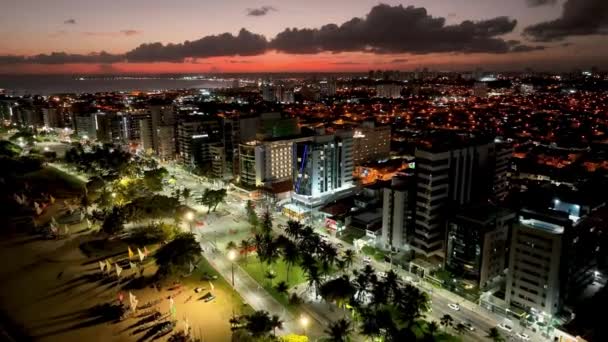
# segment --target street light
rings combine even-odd
[[[235,285],[234,280],[234,262],[236,259],[237,255],[235,250],[232,249],[228,251],[228,258],[231,262],[231,277],[232,283],[233,289]]]
[[[185,215],[185,220],[189,222],[189,227],[191,233],[193,229],[192,224],[192,223],[194,219],[194,213],[192,211],[188,211]]]
[[[309,324],[309,320],[307,316],[303,315],[302,314],[299,320],[300,323],[303,328],[304,332],[304,335],[307,335],[307,328]]]

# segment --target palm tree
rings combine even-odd
[[[289,277],[291,269],[300,259],[300,256],[297,245],[291,241],[289,241],[284,244],[283,250],[282,248],[283,259],[287,266],[286,273],[286,281],[289,282]]]
[[[441,317],[440,322],[440,323],[443,327],[444,325],[444,330],[452,326],[453,322],[453,318],[449,314],[445,314]]]
[[[270,321],[270,325],[272,329],[274,335],[276,336],[276,329],[282,329],[283,325],[283,322],[278,315],[272,315]]]
[[[257,338],[262,338],[269,335],[269,333],[277,328],[281,327],[283,322],[276,315],[270,316],[269,312],[261,310],[263,311],[256,311],[249,315],[243,317],[245,322],[244,328],[250,333],[252,337]]]
[[[184,188],[182,192],[182,197],[184,200],[185,205],[188,205],[188,201],[191,195],[191,189],[187,188]]]
[[[342,257],[342,259],[344,262],[346,268],[349,269],[352,265],[354,261],[355,255],[354,251],[350,249],[349,249],[345,251]]]
[[[329,324],[328,328],[324,332],[329,336],[325,341],[332,342],[346,342],[351,341],[351,334],[354,332],[351,326],[351,322],[345,319],[340,319],[336,321]]]
[[[288,294],[288,290],[289,288],[288,283],[287,283],[284,281],[280,281],[280,282],[276,284],[275,289],[276,289],[278,293],[283,294],[287,296]]]
[[[273,226],[272,223],[272,216],[268,210],[267,209],[262,216],[261,225],[260,224],[263,233],[269,236],[271,235]]]
[[[285,232],[287,235],[295,240],[298,240],[300,236],[302,229],[302,225],[297,221],[293,220],[289,220],[285,228]]]
[[[495,342],[503,342],[504,340],[504,338],[496,327],[495,327],[488,329],[488,334],[485,336]]]
[[[193,234],[189,233],[180,233],[172,241],[160,247],[154,255],[155,261],[159,268],[158,272],[161,276],[169,274],[173,271],[178,270],[186,270],[189,264],[195,262],[200,256],[202,251],[200,245],[196,240]]]
[[[237,246],[235,242],[233,241],[229,241],[226,246],[226,251],[232,251],[237,250]]]
[[[439,330],[439,326],[436,321],[430,321],[427,326],[427,330],[429,338],[430,341],[438,331]]]
[[[466,332],[467,328],[463,323],[459,323],[455,326],[455,330],[458,335],[462,335],[463,334]]]
[[[307,272],[306,276],[309,287],[313,288],[315,292],[315,295],[318,295],[318,291],[319,285],[321,280],[318,268],[315,264],[305,271],[307,271]]]
[[[250,239],[243,239],[240,244],[239,248],[242,255],[243,254],[245,257],[245,261],[247,261],[247,258],[253,245]]]
[[[273,280],[276,278],[276,273],[274,271],[270,270],[271,271],[267,271],[264,276],[265,276],[265,278],[269,280],[270,284],[271,287],[272,285]]]

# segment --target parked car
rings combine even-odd
[[[516,334],[518,338],[524,341],[526,341],[530,340],[530,336],[524,333],[519,332],[519,333]]]
[[[364,256],[363,259],[363,263],[368,264],[372,263],[371,262],[371,258],[368,256]]]

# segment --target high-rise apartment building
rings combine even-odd
[[[392,83],[381,83],[376,86],[376,96],[382,98],[391,98],[395,99],[401,97],[402,86],[400,84]]]
[[[498,202],[502,201],[507,196],[509,189],[508,173],[510,168],[510,163],[513,153],[513,148],[510,144],[502,142],[496,142],[495,147],[495,164],[492,199]]]
[[[556,211],[536,211],[524,209],[519,214],[519,221],[514,225],[512,233],[506,293],[506,301],[508,305],[538,315],[554,315],[559,312],[568,300],[575,297],[580,291],[593,282],[596,260],[595,254],[599,248],[598,240],[593,235],[594,230],[587,226],[585,221],[575,224],[569,219],[567,213]]]
[[[164,159],[171,159],[175,156],[176,148],[175,144],[176,140],[176,133],[174,107],[170,101],[160,100],[153,100],[148,107],[146,118],[140,121],[141,142],[144,150],[148,151],[152,151]]]
[[[337,193],[349,190],[353,187],[353,132],[340,132],[330,135],[313,136],[311,140],[300,142],[295,145],[295,157],[293,163],[294,200],[306,206],[315,206],[323,203]]]
[[[470,206],[466,208],[458,210],[458,214],[449,219],[447,226],[447,241],[445,263],[445,267],[455,275],[475,282],[480,289],[488,285],[496,278],[504,275],[508,235],[516,214],[508,210],[487,204]]]
[[[390,126],[376,126],[373,121],[366,121],[359,127],[354,130],[353,139],[353,161],[355,166],[368,162],[384,159],[389,157],[390,153],[391,129]]]
[[[416,252],[426,257],[436,256],[443,257],[444,251],[445,231],[446,221],[452,209],[477,201],[489,198],[492,185],[494,166],[494,143],[483,137],[455,136],[447,131],[447,135],[434,136],[432,141],[417,148],[415,153],[416,161],[417,185],[415,231],[412,242],[412,246]]]
[[[391,185],[383,189],[382,242],[384,248],[395,250],[402,250],[406,248],[414,229],[415,192],[416,186],[416,180],[414,176],[398,175],[391,180]]]
[[[295,138],[291,139],[266,141],[252,141],[240,144],[239,148],[240,172],[239,176],[240,183],[251,188],[255,187],[266,186],[276,183],[292,180],[294,170],[293,167],[294,145],[306,140],[306,138]]]
[[[218,118],[199,113],[192,113],[179,118],[177,126],[177,142],[178,156],[180,161],[185,164],[204,168],[209,167],[212,160],[212,154],[210,148],[218,144],[221,140],[221,129],[220,122]]]

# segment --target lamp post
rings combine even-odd
[[[236,259],[237,255],[236,250],[232,249],[228,251],[228,255],[227,256],[228,258],[231,262],[231,279],[233,290],[233,292],[231,292],[231,298],[233,295],[235,290],[234,271],[234,262]],[[234,319],[235,315],[234,302],[233,300],[232,311],[232,316]]]
[[[299,317],[299,322],[303,328],[304,334],[305,335],[307,335],[307,328],[309,324],[309,320],[307,316],[303,315],[301,315],[300,319]]]
[[[234,281],[234,262],[236,258],[236,251],[234,250],[230,250],[228,253],[228,258],[231,262],[231,278],[233,289],[235,284]]]
[[[192,211],[188,211],[185,215],[185,220],[189,222],[189,229],[191,233],[193,230],[192,223],[194,219],[194,213]]]

